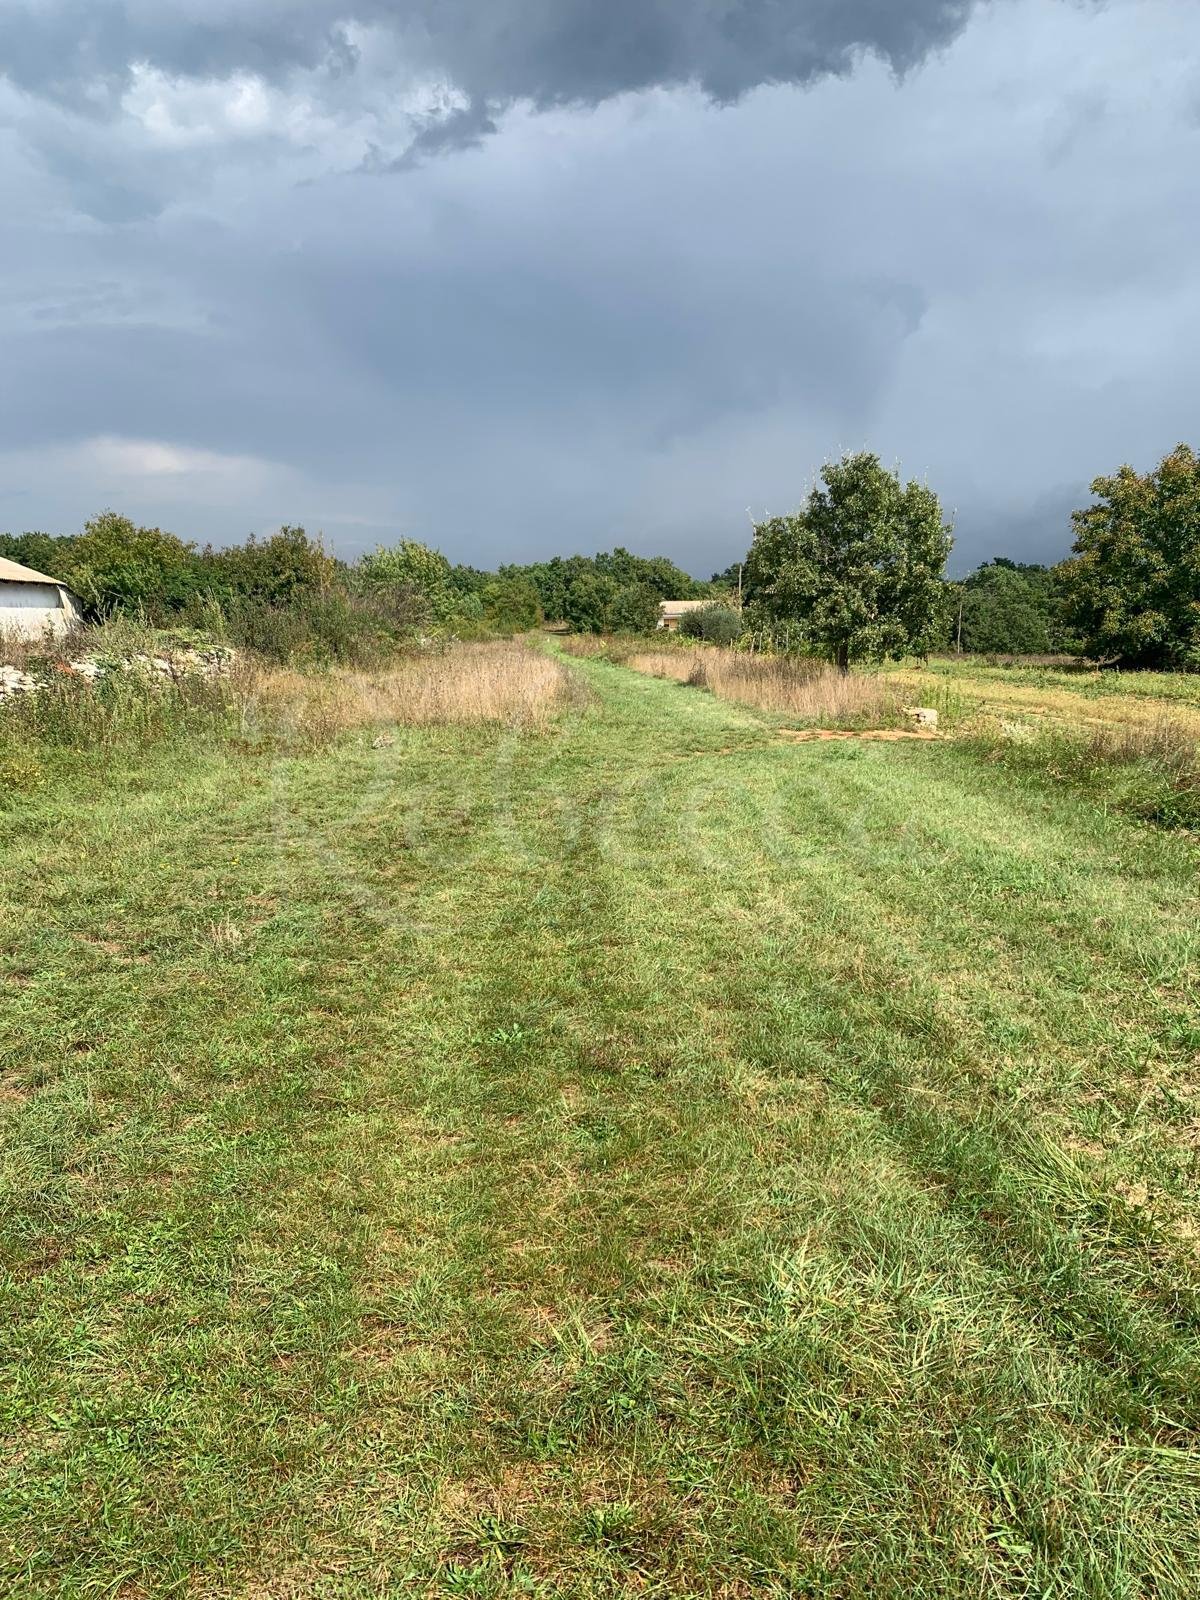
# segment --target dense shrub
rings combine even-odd
[[[373,550],[351,565],[335,558],[302,527],[286,525],[267,537],[252,536],[237,546],[200,549],[159,529],[139,527],[128,518],[106,511],[75,537],[32,533],[0,535],[0,553],[51,575],[78,591],[94,617],[127,614],[164,624],[181,617],[191,626],[208,627],[276,659],[361,659],[376,652],[382,641],[425,635],[480,639],[529,631],[544,619],[567,620],[580,632],[643,632],[655,626],[662,597],[698,597],[707,590],[664,557],[642,558],[622,548],[590,557],[574,556],[526,566],[504,565],[495,573],[451,562],[438,551],[412,538]]]
[[[383,660],[420,634],[425,614],[417,601],[404,594],[365,595],[336,587],[282,605],[254,599],[234,599],[225,609],[216,631],[236,645],[280,662],[312,662],[369,665]]]
[[[482,618],[495,632],[507,634],[529,631],[540,623],[542,615],[537,589],[529,580],[512,577],[492,579],[475,595],[466,597],[478,601]]]
[[[650,583],[640,582],[622,587],[614,597],[610,617],[610,626],[615,632],[639,634],[653,631],[658,625],[661,595]]]
[[[155,527],[139,527],[130,519],[108,510],[85,524],[82,535],[65,543],[62,552],[50,554],[55,563],[49,574],[65,583],[97,614],[105,615],[120,611],[139,611],[158,619],[179,609],[204,588],[203,565],[193,545]]]
[[[264,540],[252,535],[243,544],[215,550],[208,546],[201,557],[200,566],[205,591],[219,597],[284,606],[330,590],[336,580],[336,564],[318,540],[311,539],[303,527],[285,525]]]
[[[610,552],[600,552],[593,556],[555,557],[545,562],[500,566],[500,577],[520,577],[535,584],[544,616],[553,621],[572,621],[572,611],[579,615],[586,595],[593,597],[587,604],[588,621],[581,631],[604,631],[605,622],[595,625],[595,590],[587,581],[573,603],[570,598],[572,589],[583,580],[601,580],[601,593],[609,597],[600,607],[610,606],[622,591],[650,589],[657,600],[703,598],[710,586],[696,581],[666,557],[639,557],[620,546]]]
[[[743,620],[740,611],[719,602],[714,602],[701,608],[684,613],[679,623],[679,632],[685,636],[726,647],[732,645],[740,636],[743,630]]]
[[[575,631],[583,633],[603,633],[612,631],[613,608],[619,591],[613,579],[586,572],[573,582],[566,595],[563,616]]]
[[[356,583],[366,592],[413,609],[419,613],[422,624],[431,627],[445,622],[453,613],[461,593],[452,582],[452,567],[444,555],[417,541],[406,539],[391,547],[380,547],[362,557],[355,570]]]

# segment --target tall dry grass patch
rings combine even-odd
[[[632,652],[620,658],[620,664],[642,673],[683,683],[689,682],[701,652],[693,648],[664,651],[649,650]]]
[[[852,673],[844,675],[822,662],[791,657],[768,657],[718,648],[633,652],[623,662],[632,669],[708,690],[719,698],[745,704],[810,726],[856,728],[902,725],[904,721],[896,691],[877,678]]]
[[[398,724],[412,726],[497,723],[512,726],[534,726],[546,723],[570,696],[574,684],[566,668],[522,641],[460,643],[441,651],[409,657],[382,671],[335,669],[313,673],[243,661],[237,679],[242,725],[247,732],[281,736],[307,743],[324,744],[353,729]]]
[[[611,637],[592,634],[563,635],[559,640],[559,646],[566,654],[583,659],[589,659],[602,657],[612,659],[614,654],[614,646]]]

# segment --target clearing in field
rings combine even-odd
[[[0,1592],[22,1596],[359,1597],[413,1595],[1187,1598],[1200,1571],[1200,1267],[1196,844],[946,741],[783,741],[777,714],[606,662],[522,659],[515,702],[484,672],[470,713],[407,714],[403,684],[345,685],[305,712],[304,684],[259,693],[235,742],[163,740],[142,753],[51,770],[3,813],[0,976],[5,1474],[0,1499]]]

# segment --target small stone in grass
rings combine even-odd
[[[938,713],[936,709],[927,707],[902,707],[903,712],[918,726],[934,729],[938,726]]]

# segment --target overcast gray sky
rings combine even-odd
[[[409,534],[479,566],[622,543],[705,574],[743,553],[751,516],[794,508],[823,457],[865,445],[935,486],[957,521],[957,569],[996,553],[1055,560],[1069,545],[1067,514],[1095,475],[1127,460],[1148,467],[1181,438],[1200,444],[1200,7],[1196,0],[371,0],[2,0],[0,26],[0,528],[69,531],[105,505],[204,542],[301,521],[346,555]]]

